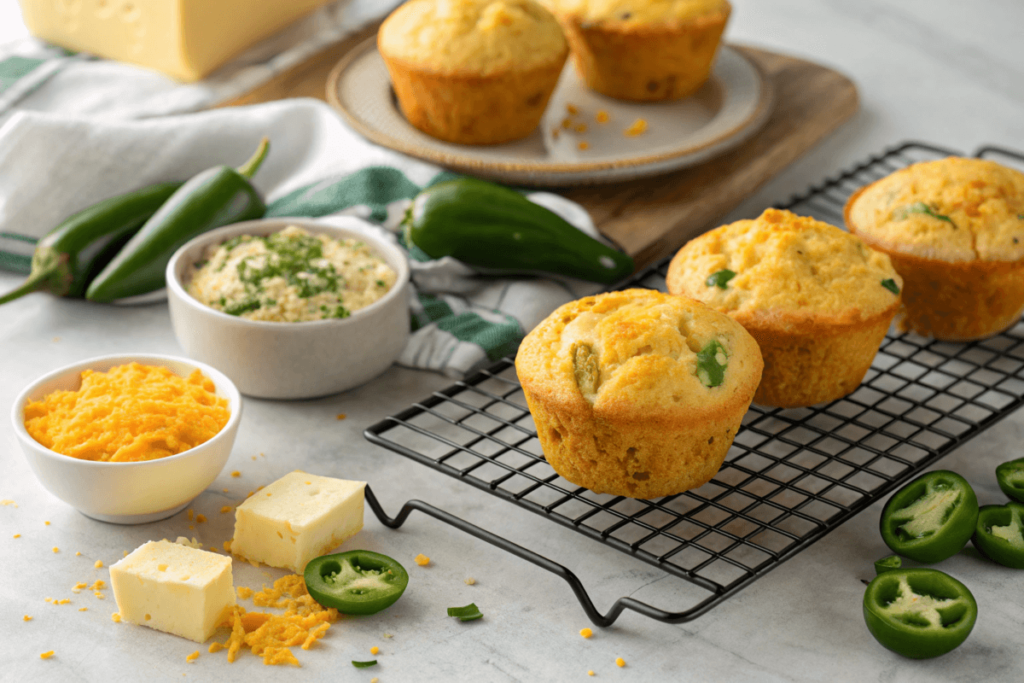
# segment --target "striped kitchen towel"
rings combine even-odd
[[[268,217],[311,217],[384,236],[402,247],[399,224],[414,196],[424,187],[453,176],[442,169],[373,145],[352,132],[328,106],[315,100],[290,100],[274,103],[138,121],[114,121],[24,112],[17,113],[0,127],[0,232],[17,237],[0,240],[0,249],[9,253],[8,268],[18,268],[17,257],[31,252],[31,243],[67,216],[98,201],[149,184],[188,177],[217,163],[239,164],[247,158],[261,136],[269,136],[272,150],[254,182],[269,200]],[[410,367],[435,370],[456,378],[514,350],[523,335],[559,305],[602,289],[599,285],[563,278],[481,276],[454,259],[422,260],[410,258],[413,287],[410,309],[413,334],[399,362]],[[598,236],[585,209],[561,196],[544,192],[526,195],[590,234]],[[0,275],[0,290],[12,288],[19,280],[10,273]],[[33,296],[8,305],[46,305],[47,297]]]

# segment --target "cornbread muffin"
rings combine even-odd
[[[764,361],[764,374],[754,399],[759,404],[784,407],[807,406],[839,398],[855,390],[864,377],[899,306],[902,281],[886,255],[866,247],[858,238],[823,222],[770,208],[755,220],[744,220],[717,228],[687,243],[673,258],[666,278],[669,292],[698,300],[742,323],[758,342]]]
[[[615,98],[636,101],[654,101],[679,99],[695,93],[709,77],[714,58],[731,11],[728,0],[544,0],[563,23],[577,69],[589,88]]]
[[[538,125],[568,55],[568,46],[556,19],[533,0],[410,0],[392,13],[382,25],[378,34],[378,48],[386,63],[401,109],[410,123],[427,134],[445,141],[468,144],[499,144],[528,136]]]
[[[665,496],[701,486],[718,472],[761,378],[762,360],[755,341],[738,323],[696,302],[651,290],[633,289],[589,297],[561,306],[524,338],[516,360],[516,368],[547,461],[564,479],[597,492],[640,498]]]
[[[1024,309],[1024,174],[987,160],[950,157],[942,160],[915,164],[862,188],[847,201],[844,214],[847,227],[872,247],[888,254],[904,281],[903,306],[897,321],[901,328],[942,340],[963,341],[991,336],[1015,324]]]

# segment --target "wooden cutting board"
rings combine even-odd
[[[736,46],[756,62],[774,85],[776,107],[764,128],[750,140],[734,150],[701,165],[652,178],[569,190],[562,193],[587,208],[599,230],[635,258],[639,268],[676,251],[687,239],[710,228],[741,201],[840,126],[859,109],[856,86],[842,74],[812,62],[749,47]],[[228,107],[296,97],[326,98],[325,88],[330,70],[348,51],[376,33],[379,23],[374,23],[317,53],[246,94],[222,105]]]

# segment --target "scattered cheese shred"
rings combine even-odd
[[[189,522],[193,521],[194,517],[194,510],[190,507],[187,511],[187,517]]]
[[[207,521],[207,518],[202,514],[198,514],[196,517],[196,523],[199,524],[203,523]]]
[[[107,587],[105,582],[100,579],[94,582],[89,588],[96,591],[105,589]]]
[[[566,107],[567,112],[571,115],[576,115],[579,113],[579,109],[575,106],[571,104],[567,104]]]
[[[229,493],[229,489],[228,488],[224,488],[223,487],[222,492],[227,493]]]
[[[51,525],[51,523],[50,521],[46,521],[43,523],[47,526]]]
[[[378,683],[379,681],[379,679],[375,677],[370,680],[370,683]]]
[[[426,556],[421,553],[417,555],[414,559],[415,563],[420,566],[427,566],[430,562],[430,558]]]
[[[88,608],[86,607],[82,607],[81,609],[80,607],[78,611],[83,612],[88,610]]]
[[[248,646],[255,655],[262,657],[265,665],[284,665],[302,666],[289,649],[297,645],[306,651],[325,634],[331,624],[337,621],[339,617],[337,610],[324,608],[313,600],[306,590],[304,578],[298,575],[290,575],[277,580],[272,587],[265,587],[253,595],[254,605],[286,610],[283,615],[261,612],[247,612],[242,608],[236,606],[229,622],[232,632],[227,641],[212,644],[209,651],[213,652],[228,649],[228,662],[234,662],[243,646]],[[240,587],[238,591],[241,597],[244,590]],[[251,589],[245,589],[251,594]]]
[[[343,413],[339,413],[336,417],[337,420],[342,420],[346,419],[347,415]]]
[[[626,666],[626,662],[623,658],[619,657],[620,658],[616,658],[615,663],[617,666],[621,668]]]
[[[60,600],[55,603],[56,604],[62,605],[71,603],[71,600],[66,598]]]
[[[231,476],[234,478],[237,478],[241,476],[241,472],[237,470],[231,472]]]
[[[112,621],[116,623],[120,623],[121,621],[121,616],[119,613],[115,612],[116,613],[112,613],[111,617]]]
[[[2,499],[4,500],[0,500],[0,506],[12,506],[16,508],[18,507],[14,500],[8,499]]]
[[[374,646],[370,648],[370,653],[373,655],[378,655],[380,651],[379,647],[375,646]]]
[[[54,656],[54,652],[55,651],[51,650],[40,654],[40,658],[45,660],[50,658]]]
[[[237,592],[239,599],[248,599],[253,596],[254,592],[251,588],[241,586],[237,588]]]
[[[647,131],[648,125],[645,119],[638,118],[624,131],[624,135],[628,137],[633,137],[638,136]]]
[[[464,580],[465,585],[471,585],[469,586],[475,585],[476,581],[474,578],[470,577]]]
[[[81,556],[82,554],[81,552],[77,551],[76,550],[75,556]]]
[[[73,593],[80,593],[81,590],[88,588],[88,584],[84,582],[80,582],[75,584],[75,586],[71,589]]]
[[[197,660],[201,653],[197,650],[191,654],[186,656],[186,662],[191,663]]]
[[[23,617],[23,621],[28,622],[32,620],[34,618],[28,615],[24,615]]]
[[[20,538],[22,536],[20,533],[12,535],[14,539],[16,539]]]
[[[592,629],[588,628],[582,628],[579,633],[583,638],[588,639],[592,637],[593,633]]]
[[[604,110],[599,110],[596,114],[596,121],[599,123],[607,123],[610,117],[608,112]]]
[[[101,560],[97,560],[94,564],[94,568],[99,569],[103,567],[104,565],[102,561]]]
[[[593,676],[595,675],[595,672],[592,670],[588,670],[587,675],[592,677]]]
[[[55,553],[59,553],[60,552],[59,547],[54,546],[52,550],[54,554]]]
[[[561,124],[562,128],[568,130],[572,127],[572,122],[568,117],[562,120]]]

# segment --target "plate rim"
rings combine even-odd
[[[670,172],[706,161],[708,151],[733,140],[740,145],[766,122],[774,107],[774,93],[770,80],[761,65],[744,53],[742,49],[723,43],[719,50],[728,50],[740,58],[752,69],[758,80],[758,98],[756,107],[744,120],[710,140],[686,149],[610,161],[576,162],[572,163],[502,162],[482,160],[469,155],[458,155],[404,142],[379,129],[368,126],[345,106],[338,95],[340,81],[346,70],[358,59],[371,50],[378,51],[377,36],[372,36],[352,48],[332,69],[327,79],[326,90],[327,101],[353,129],[369,141],[397,152],[431,163],[450,168],[494,174],[528,175],[532,180],[547,181],[569,180],[583,175],[593,182],[605,174],[633,170],[639,175]],[[625,179],[618,174],[608,177],[609,182]],[[693,164],[687,164],[686,159],[694,157]],[[679,166],[664,166],[679,161]],[[466,145],[470,150],[478,146]]]

